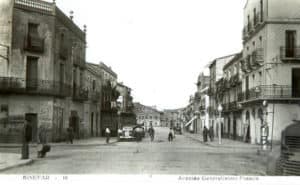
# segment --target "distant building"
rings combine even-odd
[[[150,106],[146,106],[139,103],[134,103],[134,111],[136,115],[137,123],[139,125],[143,125],[148,128],[152,125],[154,127],[160,127],[161,125],[161,112],[156,109],[155,109]]]

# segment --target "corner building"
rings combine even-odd
[[[51,3],[39,0],[1,0],[0,5],[0,113],[0,142],[20,142],[20,137],[23,126],[25,120],[28,120],[32,127],[33,142],[37,141],[38,129],[43,125],[47,130],[48,141],[61,141],[65,139],[66,135],[66,128],[73,127],[76,138],[81,138],[83,127],[82,121],[84,117],[84,110],[83,102],[88,99],[88,93],[83,84],[85,64],[85,57],[86,37],[85,30],[81,30],[78,26],[73,23],[72,18],[67,17],[56,5],[55,2]]]
[[[243,51],[242,70],[244,71],[242,88],[243,90],[241,103],[243,108],[242,119],[246,127],[245,137],[249,136],[250,143],[261,143],[262,135],[267,135],[269,143],[280,141],[281,137],[281,131],[291,124],[293,119],[299,119],[300,111],[299,103],[300,97],[300,33],[300,1],[296,0],[248,0],[244,8]],[[266,104],[263,106],[264,100]]]

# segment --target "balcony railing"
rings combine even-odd
[[[33,80],[27,80],[23,78],[7,77],[0,77],[0,93],[3,94],[28,94],[41,95],[54,96],[63,97],[70,96],[71,94],[71,86],[63,83],[45,80],[31,79]]]
[[[87,101],[89,97],[88,94],[88,90],[81,88],[83,87],[77,87],[75,84],[73,87],[73,100],[76,101]]]
[[[298,47],[289,48],[285,47],[281,47],[280,49],[280,53],[281,59],[282,61],[291,60],[300,60],[300,46],[296,46]]]
[[[38,0],[14,0],[15,7],[25,9],[33,10],[41,13],[52,14],[53,14],[54,10],[54,5],[55,4],[44,1]]]
[[[259,12],[254,16],[253,21],[254,22],[249,21],[249,23],[244,27],[243,32],[243,39],[244,41],[250,38],[257,29],[263,24],[264,20],[261,13]]]
[[[284,85],[265,85],[263,86],[258,86],[249,90],[245,92],[243,92],[243,100],[248,101],[248,100],[263,99],[283,99],[300,98],[300,89],[294,89],[290,86]]]
[[[259,48],[255,50],[252,54],[252,64],[258,66],[262,65],[264,61],[264,57],[263,50],[262,48]]]
[[[44,52],[44,39],[39,37],[40,36],[28,35],[25,37],[24,48],[25,50],[33,52],[42,53]]]

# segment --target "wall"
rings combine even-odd
[[[7,55],[8,51],[10,53],[11,46],[12,42],[12,33],[13,5],[13,1],[11,0],[1,0],[0,3],[0,44],[5,45],[9,47],[7,51],[7,48],[0,46],[0,55],[9,57]],[[7,70],[8,64],[7,60],[0,57],[0,76],[7,76]]]

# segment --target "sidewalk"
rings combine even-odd
[[[191,139],[199,142],[205,145],[213,147],[230,148],[241,148],[254,149],[258,149],[259,147],[258,145],[254,145],[249,143],[245,143],[241,141],[236,141],[231,139],[223,138],[222,139],[221,146],[218,141],[218,137],[214,137],[214,141],[211,142],[208,137],[208,142],[203,142],[203,135],[198,133],[199,134],[193,134],[186,132],[184,132],[183,135]]]
[[[106,142],[106,138],[104,137],[99,137],[95,138],[90,138],[77,140],[73,140],[73,144],[67,143],[68,142],[53,143],[49,143],[52,147],[59,146],[88,146],[107,145]],[[22,144],[18,143],[19,144],[11,143],[0,143],[0,148],[18,148],[22,146]],[[116,137],[112,137],[111,139],[110,137],[110,143],[108,144],[113,144],[117,142],[117,138]],[[29,147],[35,147],[38,145],[34,143],[29,145],[31,146]]]
[[[1,153],[0,151],[0,172],[15,167],[27,165],[33,163],[34,160],[32,159],[25,160],[21,160],[21,154],[9,153]],[[60,146],[74,147],[79,146],[77,147],[86,146],[109,146],[115,144],[117,141],[117,137],[112,137],[114,138],[110,138],[110,143],[106,145],[106,138],[92,138],[79,140],[75,140],[74,139],[73,144],[65,143],[67,142],[57,143],[48,143],[53,147],[62,147]],[[9,148],[21,148],[22,144],[14,144],[0,143],[0,148],[8,149]],[[34,148],[37,147],[37,144],[30,144],[30,148]]]
[[[0,153],[0,172],[12,168],[25,165],[31,164],[33,161],[32,159],[22,160],[21,159],[21,154],[4,153]]]

